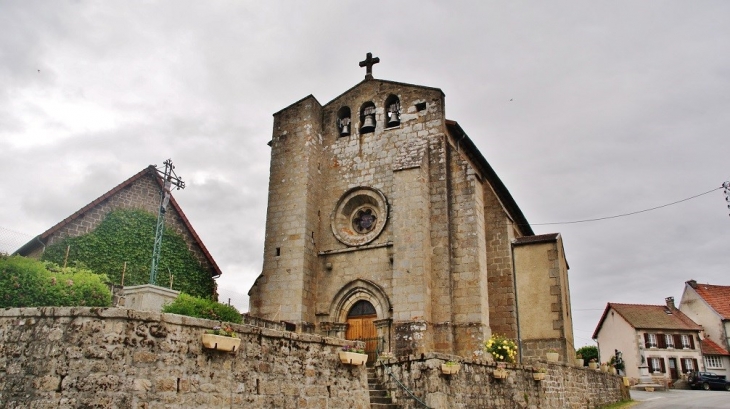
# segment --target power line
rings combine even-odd
[[[647,212],[663,208],[694,199],[713,192],[719,189],[723,189],[724,185],[705,192],[683,199],[677,201],[654,207],[642,210],[626,213],[610,216],[572,221],[557,222],[539,223],[530,223],[531,226],[542,225],[576,224],[579,223],[591,222],[611,219],[629,216]]]

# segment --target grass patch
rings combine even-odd
[[[611,404],[605,406],[601,406],[601,409],[624,409],[629,408],[639,403],[638,401],[628,400],[624,401],[623,401]]]

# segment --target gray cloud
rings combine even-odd
[[[268,179],[268,149],[273,113],[311,93],[323,104],[360,81],[364,74],[357,64],[370,51],[383,61],[374,67],[374,77],[442,88],[446,95],[447,116],[460,122],[505,183],[532,223],[576,220],[625,213],[668,203],[717,187],[728,178],[727,153],[730,149],[730,62],[726,50],[730,34],[726,21],[730,5],[723,3],[552,2],[540,4],[415,1],[393,2],[265,2],[203,3],[188,1],[148,3],[45,2],[7,1],[0,18],[0,228],[36,235],[145,167],[172,158],[189,187],[174,194],[224,272],[220,293],[233,294],[234,303],[246,305],[245,293],[261,269]],[[679,296],[686,279],[726,284],[730,223],[721,191],[674,206],[625,218],[582,224],[534,226],[536,233],[562,232],[570,269],[577,346],[586,344],[606,302],[662,303],[665,296]]]

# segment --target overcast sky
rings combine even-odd
[[[446,93],[446,116],[460,123],[507,186],[536,233],[561,232],[569,264],[576,347],[587,345],[606,302],[661,304],[668,295],[679,299],[687,279],[730,286],[730,216],[720,185],[730,177],[730,1],[486,2],[386,1],[119,1],[113,2],[0,0],[0,247],[21,245],[147,166],[171,158],[188,187],[174,195],[225,274],[218,280],[222,296],[247,311],[246,293],[261,270],[266,209],[272,114],[311,93],[324,104],[363,79],[365,72],[357,65],[370,51],[382,61],[374,67],[374,78],[438,87]],[[543,225],[630,213],[684,199],[715,188],[713,192],[685,202],[637,215],[587,223]]]

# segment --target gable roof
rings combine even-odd
[[[707,338],[700,340],[701,351],[703,355],[719,355],[730,356],[730,354],[726,351],[720,346],[711,340]]]
[[[45,241],[56,232],[76,219],[82,216],[95,207],[108,199],[146,175],[152,175],[162,188],[164,184],[154,165],[150,165],[133,176],[118,185],[93,201],[34,238],[17,250],[14,254],[18,254],[22,255],[29,254],[39,247],[45,246]],[[175,209],[179,216],[181,221],[188,231],[195,242],[200,248],[205,257],[212,267],[214,277],[220,276],[222,272],[217,264],[192,226],[172,194],[171,194],[169,203]]]
[[[526,236],[517,238],[513,240],[513,245],[518,245],[536,243],[544,243],[553,242],[557,241],[557,240],[560,235],[559,233],[549,233],[545,234],[530,236]]]
[[[686,283],[691,286],[699,296],[703,298],[705,302],[721,316],[723,320],[730,320],[730,286],[726,286],[705,284],[698,283],[693,280],[691,280]]]
[[[328,102],[324,106],[330,105],[343,96],[349,93],[363,84],[370,82],[376,82],[393,85],[406,87],[417,88],[428,90],[437,91],[443,96],[445,95],[441,89],[439,88],[407,83],[388,80],[378,79],[368,79],[366,78],[340,94],[333,98]]]
[[[699,331],[703,328],[693,321],[678,309],[671,309],[665,305],[619,304],[621,303],[608,303],[600,320],[593,334],[593,339],[597,339],[598,334],[610,310],[613,310],[626,320],[634,329]]]

